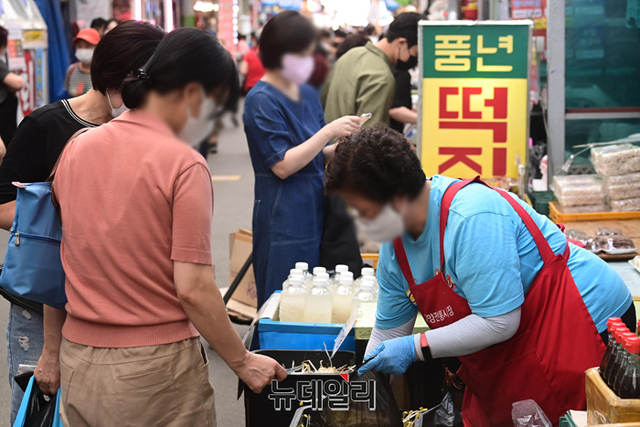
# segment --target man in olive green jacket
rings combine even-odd
[[[397,61],[408,61],[411,56],[418,57],[418,22],[425,17],[416,13],[404,13],[397,16],[390,25],[386,37],[375,44],[369,42],[364,46],[351,49],[337,61],[323,88],[322,99],[326,121],[329,122],[345,115],[360,115],[371,112],[372,117],[365,125],[372,126],[377,123],[389,124],[389,112],[395,93],[395,79],[393,73],[393,68]]]

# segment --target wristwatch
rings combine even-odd
[[[432,360],[432,357],[429,345],[425,333],[421,333],[423,334],[420,334],[420,344],[423,356],[425,361],[430,360]]]

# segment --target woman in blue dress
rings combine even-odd
[[[335,145],[327,145],[331,140],[357,132],[360,128],[360,117],[346,116],[326,125],[321,104],[313,88],[304,84],[314,69],[313,55],[315,47],[316,32],[311,23],[297,12],[284,11],[271,18],[264,27],[260,40],[260,57],[267,74],[252,88],[245,100],[244,125],[255,175],[255,197],[253,215],[253,260],[259,307],[275,290],[279,289],[296,262],[302,261],[314,266],[318,265],[324,221],[324,203],[323,186],[324,166],[335,150]]]

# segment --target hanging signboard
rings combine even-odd
[[[532,21],[421,21],[420,26],[420,111],[419,118],[421,160],[427,176],[441,174],[458,178],[483,177],[518,177],[518,163],[526,165],[529,109],[529,79]]]

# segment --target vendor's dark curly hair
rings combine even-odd
[[[404,136],[384,125],[376,125],[349,137],[345,137],[338,146],[332,159],[328,164],[325,174],[325,194],[332,194],[342,190],[353,191],[369,199],[383,203],[389,203],[395,195],[404,195],[412,199],[418,196],[424,186],[426,179],[420,160],[412,149],[409,142]]]

